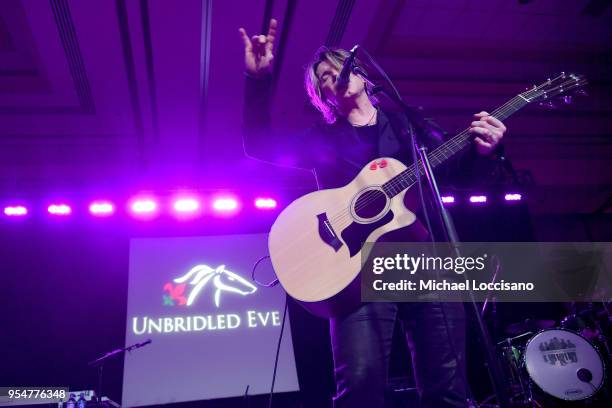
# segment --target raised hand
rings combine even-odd
[[[257,77],[262,77],[272,72],[273,62],[274,57],[273,48],[276,33],[277,23],[277,19],[271,19],[270,21],[267,35],[255,35],[250,38],[243,27],[239,28],[239,32],[244,43],[245,51],[245,71],[250,75]]]

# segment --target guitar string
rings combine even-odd
[[[430,155],[434,161],[443,156],[443,161],[447,158],[455,154],[449,147],[456,147],[464,143],[470,136],[466,135],[467,129],[450,139],[450,143],[445,143],[434,150]],[[526,101],[519,96],[517,96],[494,111],[491,115],[503,119],[532,101]],[[416,181],[416,166],[411,165],[408,172],[403,172],[397,175],[397,180],[402,186],[407,178],[411,182]],[[569,85],[568,90],[580,85],[580,81],[569,81],[554,88],[549,92],[554,96],[558,93],[563,92],[563,87]],[[392,182],[387,184],[395,194],[403,190],[396,191],[397,183]],[[419,173],[422,173],[422,164],[419,164]],[[448,157],[444,152],[449,150],[451,154]],[[435,166],[440,163],[434,163]],[[410,173],[402,175],[402,173]]]
[[[518,95],[494,111],[491,115],[499,117],[503,120],[508,116],[508,111],[515,111],[524,105],[531,102],[526,101]],[[466,139],[465,137],[466,129],[448,141],[451,143],[445,143],[431,153],[430,156],[433,156],[438,150],[441,153],[434,156],[435,160],[441,156],[446,156],[443,150],[449,150],[448,147],[450,146],[454,147],[459,144],[463,143]],[[563,91],[562,87],[568,84],[571,85],[573,81],[569,81],[552,89],[549,93],[553,94],[559,89]],[[415,173],[414,166],[410,166],[411,173]],[[579,85],[579,83],[575,83],[572,88]],[[458,143],[456,140],[461,139]],[[451,155],[455,153],[456,152],[452,152]],[[393,182],[389,185],[392,186]],[[555,97],[556,95],[550,95]],[[413,174],[409,175],[413,177]],[[422,165],[420,167],[422,170]]]
[[[457,153],[451,151],[451,155],[446,155],[443,151],[450,151],[449,147],[455,147],[461,144],[466,140],[465,134],[465,130],[442,145],[429,155],[434,161],[442,157],[447,158]],[[411,174],[405,174],[401,176],[402,173],[407,173],[405,171],[395,176],[398,182],[385,183],[396,194],[407,188],[404,183],[408,178],[411,183],[416,175],[415,165],[410,167],[406,169]],[[500,113],[507,117],[508,109],[505,107],[509,107],[514,111],[529,102],[525,101],[519,96],[517,96],[501,107],[495,110],[491,115],[501,117]],[[405,188],[396,191],[397,185],[398,183]],[[364,200],[358,204],[365,205],[369,204]],[[564,83],[557,87],[560,89],[566,84]],[[419,165],[419,168],[422,173],[422,165]],[[434,163],[435,166],[440,163]],[[570,85],[573,81],[569,81]],[[555,92],[554,88],[551,92]],[[513,102],[515,99],[517,103]]]
[[[526,101],[517,95],[492,113],[491,116],[501,117],[502,121],[507,116],[509,111],[515,111],[524,105],[531,102]],[[442,156],[449,157],[444,154],[444,150],[448,151],[449,146],[455,147],[457,145],[462,143],[466,140],[465,136],[466,130],[463,131],[439,147],[429,155],[436,159]],[[552,89],[549,93],[553,94],[558,90],[563,91],[562,87],[575,81],[569,81]],[[415,173],[414,165],[409,168],[411,173]],[[574,83],[572,88],[579,85],[578,83]],[[440,154],[434,155],[438,150]],[[394,187],[392,182],[389,186]],[[410,178],[415,176],[410,174]],[[457,142],[456,139],[462,139]],[[452,152],[451,155],[455,153],[457,152]],[[419,168],[422,169],[422,164]],[[533,90],[527,92],[533,92]],[[550,96],[556,96],[555,94]],[[533,96],[529,96],[528,99]]]
[[[468,129],[461,132],[433,151],[428,156],[431,162],[437,162],[441,157],[448,158],[459,152],[451,150],[457,148],[462,149],[465,142],[472,136],[468,134]],[[417,179],[413,180],[417,175],[416,164],[412,164],[385,184],[387,190],[391,190],[396,195],[407,188],[406,181],[413,183]],[[517,96],[491,113],[491,116],[503,118],[507,113],[520,107],[522,99]],[[377,199],[373,197],[371,198],[366,198],[355,205],[355,211],[362,210]],[[349,208],[332,216],[330,220],[333,224],[339,222],[343,216],[351,214]],[[374,190],[371,194],[366,193],[363,195],[378,196],[379,190]],[[419,176],[422,176],[423,170],[423,166],[419,162]],[[451,155],[446,155],[444,151],[451,151]],[[431,163],[436,166],[445,160],[443,160],[438,163]],[[516,98],[521,99],[515,101]]]
[[[438,163],[432,163],[435,167],[459,151],[452,151],[451,148],[466,147],[461,145],[465,143],[471,136],[466,129],[455,136],[434,150],[428,156],[432,162],[437,161],[442,157],[445,158]],[[392,178],[389,182],[385,183],[387,190],[391,190],[395,196],[412,185],[416,181],[417,173],[416,167],[413,163],[406,169]],[[516,111],[534,101],[525,101],[519,94],[491,113],[490,115],[499,118],[503,120]],[[372,190],[372,193],[368,192],[364,194],[365,198],[355,205],[355,211],[361,210],[373,203],[379,195],[380,190]],[[335,223],[342,222],[346,216],[352,219],[350,208],[347,208],[329,218],[331,223]],[[562,88],[569,83],[568,90],[578,86],[580,81],[567,81],[548,92],[552,96],[558,90],[564,92]],[[419,163],[419,176],[423,175],[423,166]],[[537,91],[534,89],[521,94],[522,95]],[[445,151],[451,151],[451,155],[445,155]],[[528,99],[534,96],[525,96]]]
[[[379,200],[382,193],[386,199],[390,194],[394,197],[409,187],[420,177],[424,174],[423,170],[423,166],[420,162],[418,166],[412,165],[401,172],[394,177],[388,182],[384,184],[381,191],[377,189],[365,192],[354,206],[354,211],[358,212],[368,207],[373,203]],[[432,166],[435,167],[458,152],[467,145],[468,138],[465,133],[461,133],[460,137],[444,145],[444,149],[432,152],[429,156]],[[333,225],[339,222],[343,224],[345,220],[353,218],[349,207],[329,218]]]
[[[423,166],[420,162],[418,166],[413,164],[395,176],[388,182],[383,185],[383,193],[386,197],[390,193],[395,196],[412,184],[417,178],[423,176]],[[443,145],[443,149],[437,149],[428,155],[428,156],[434,168],[445,160],[440,160],[442,157],[447,158],[452,156],[458,152],[467,145],[466,142],[468,138],[465,131]],[[355,205],[353,210],[357,212],[366,208],[381,197],[379,189],[366,192],[362,197]],[[347,216],[352,218],[349,207],[338,214],[334,214],[331,218],[332,223],[342,222],[342,218]]]
[[[430,153],[428,156],[432,161],[437,161],[442,157],[447,158],[453,155],[458,151],[451,151],[457,147],[462,148],[465,141],[472,136],[468,135],[469,129],[466,129],[443,144]],[[403,187],[404,181],[409,180],[411,181],[416,175],[416,167],[414,163],[385,184],[389,189],[397,193],[396,188],[399,187]],[[517,99],[516,103],[511,101],[501,108],[495,110],[490,116],[495,116],[502,117],[501,113],[505,116],[509,110],[514,110],[522,104]],[[418,166],[422,174],[422,163]],[[502,109],[505,107],[510,107],[513,109]],[[445,154],[445,152],[450,152],[450,155]],[[434,165],[438,165],[440,163],[434,163]]]

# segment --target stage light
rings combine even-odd
[[[8,206],[4,208],[4,214],[7,216],[13,217],[17,217],[26,216],[28,212],[28,209],[24,206]]]
[[[47,210],[49,214],[56,216],[66,216],[71,214],[72,212],[72,208],[68,205],[64,203],[56,203],[48,206]]]
[[[277,207],[277,202],[273,198],[265,197],[257,197],[254,203],[256,208],[265,210],[268,209],[272,209]]]
[[[441,196],[442,202],[446,204],[450,204],[455,203],[455,197],[453,196]]]
[[[238,207],[238,202],[235,198],[231,197],[217,197],[213,202],[213,208],[216,212],[223,213],[229,213],[237,211]]]
[[[482,203],[486,203],[487,201],[487,197],[482,195],[477,195],[475,196],[470,196],[469,200],[471,204],[472,203],[477,204]]]
[[[200,207],[200,204],[198,200],[194,198],[182,198],[175,200],[173,206],[174,210],[178,213],[185,214],[194,213],[198,211]]]
[[[506,201],[518,201],[522,200],[522,195],[518,193],[509,193],[504,195],[506,196],[504,197]]]
[[[90,213],[95,216],[108,216],[113,214],[115,210],[114,206],[111,202],[105,201],[95,201],[90,204],[89,209]]]
[[[150,198],[139,198],[131,201],[130,206],[130,210],[135,216],[144,217],[150,217],[156,215],[158,208],[158,204],[154,199]]]

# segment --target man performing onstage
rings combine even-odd
[[[305,86],[312,103],[322,113],[324,121],[304,133],[295,135],[279,135],[272,132],[271,117],[273,46],[277,22],[271,19],[267,35],[248,36],[243,28],[239,29],[245,48],[246,86],[244,117],[244,145],[248,156],[282,165],[314,170],[319,188],[334,188],[347,185],[370,160],[382,157],[392,157],[409,165],[412,161],[410,141],[400,135],[406,124],[402,114],[385,110],[374,104],[366,91],[366,84],[360,76],[351,73],[347,86],[339,86],[337,81],[344,59],[350,54],[343,50],[321,48],[306,68]],[[342,317],[330,319],[330,326],[336,386],[335,407],[383,407],[392,335],[396,319],[401,319],[413,360],[413,368],[423,408],[462,407],[466,405],[465,362],[465,317],[462,303],[369,303]],[[447,183],[486,175],[494,167],[493,155],[506,129],[500,121],[484,112],[475,115],[470,130],[474,137],[474,144],[447,167],[441,176]],[[431,149],[443,142],[426,132],[418,136]],[[400,230],[386,239],[393,241],[407,240]]]

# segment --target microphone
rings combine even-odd
[[[355,45],[350,51],[350,55],[346,58],[343,64],[342,69],[338,77],[337,82],[337,87],[343,88],[348,86],[349,81],[349,77],[354,65],[354,61],[359,45]]]

